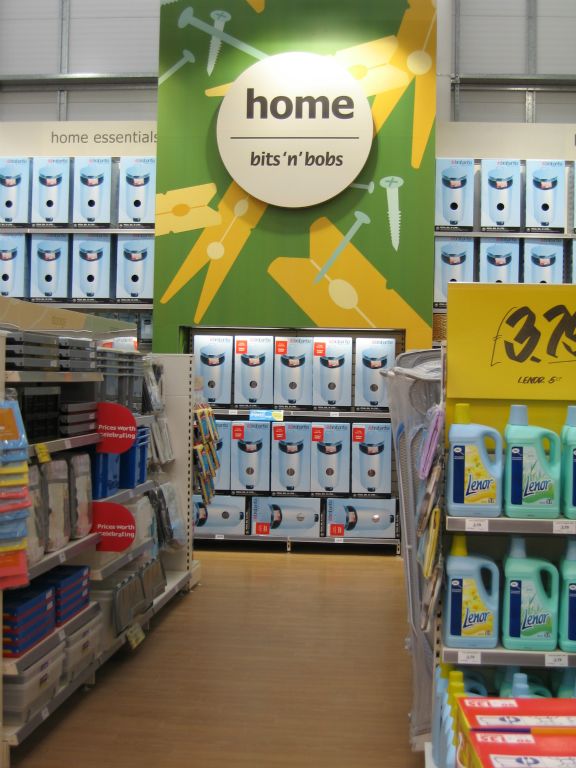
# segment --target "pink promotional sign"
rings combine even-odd
[[[101,538],[97,546],[97,551],[114,552],[120,552],[129,548],[135,539],[136,525],[133,514],[126,507],[115,503],[94,501],[93,506],[93,518],[92,533],[99,533]]]
[[[107,402],[102,402],[97,404],[97,430],[101,439],[97,446],[97,453],[121,454],[130,449],[135,442],[137,434],[137,427],[135,417],[129,409],[119,404]]]

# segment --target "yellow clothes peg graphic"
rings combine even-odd
[[[216,185],[210,182],[209,184],[199,185],[172,190],[165,193],[156,195],[156,210],[155,233],[157,237],[171,232],[177,233],[215,226],[220,223],[221,218],[219,213],[208,206],[209,202],[216,193]]]

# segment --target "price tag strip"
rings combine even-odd
[[[146,636],[140,624],[136,623],[130,626],[126,631],[126,638],[132,650],[136,648],[142,643]]]

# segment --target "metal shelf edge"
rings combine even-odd
[[[73,558],[84,551],[92,548],[96,546],[100,539],[100,534],[94,533],[80,539],[71,541],[67,546],[60,550],[47,555],[38,563],[33,566],[29,569],[29,578],[32,579]]]
[[[153,545],[154,541],[151,537],[133,549],[126,552],[119,557],[107,563],[100,568],[91,569],[90,578],[91,581],[101,581],[112,575],[117,571],[134,560],[150,548]]]
[[[99,433],[87,433],[79,435],[47,441],[41,444],[46,446],[50,453],[55,453],[60,451],[69,450],[95,444],[101,440]],[[35,456],[35,444],[29,445],[29,456]]]
[[[559,535],[576,534],[576,521],[561,517],[550,519],[511,518],[503,516],[492,518],[460,517],[451,516],[446,516],[446,531],[461,531],[469,533],[515,533]]]
[[[339,546],[343,544],[384,545],[395,546],[399,543],[399,539],[393,538],[389,539],[379,538],[358,537],[350,538],[320,537],[316,538],[298,537],[282,537],[262,535],[237,535],[215,534],[194,534],[194,539],[201,541],[260,541],[288,543],[286,542],[297,543],[332,544]]]
[[[103,382],[103,377],[102,373],[94,372],[40,371],[5,371],[6,383],[76,383],[99,382]]]
[[[122,489],[115,494],[111,496],[100,499],[94,499],[92,503],[106,502],[106,503],[110,502],[120,504],[124,503],[141,495],[154,488],[155,484],[154,480],[149,480],[131,489]]]
[[[475,666],[495,666],[516,665],[524,667],[557,668],[576,667],[576,653],[566,653],[559,649],[551,651],[521,651],[509,650],[500,646],[493,649],[478,649],[450,648],[442,647],[442,661],[448,663],[467,664]],[[473,660],[466,662],[462,660],[464,654],[470,654]]]

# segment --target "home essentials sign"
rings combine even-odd
[[[227,170],[237,184],[254,197],[269,204],[289,208],[307,207],[327,201],[339,194],[358,176],[369,156],[374,129],[370,105],[361,87],[348,71],[331,57],[315,54],[290,52],[267,57],[248,68],[231,84],[220,106],[217,123],[217,139],[220,155]]]

